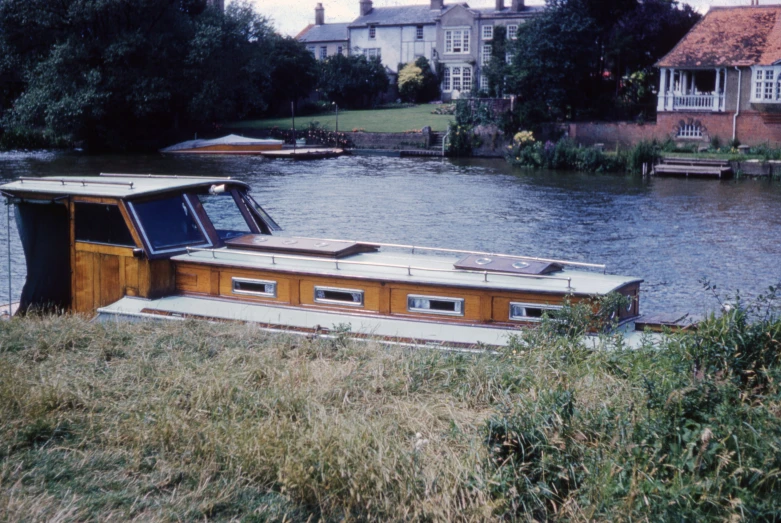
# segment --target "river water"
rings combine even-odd
[[[55,153],[1,153],[0,158],[0,182],[23,176],[90,175],[106,172],[231,176],[249,183],[256,200],[278,221],[286,235],[329,237],[519,254],[607,264],[609,272],[643,278],[642,312],[706,312],[717,308],[715,297],[704,291],[700,280],[706,278],[725,292],[755,295],[781,281],[781,184],[764,180],[727,181],[598,175],[514,169],[501,160],[410,159],[384,156],[352,156],[319,161],[297,162],[246,157],[165,157],[158,155],[101,156]],[[26,270],[12,214],[12,296],[18,300]],[[6,207],[0,205],[0,301],[8,301]]]

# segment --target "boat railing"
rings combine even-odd
[[[125,182],[117,181],[99,180],[79,178],[43,178],[21,177],[17,180],[24,185],[25,182],[40,183],[59,183],[63,186],[67,184],[78,185],[85,187],[89,185],[112,185],[127,186],[132,189],[134,186],[134,182]]]
[[[164,175],[142,174],[107,173],[100,172],[100,177],[112,177],[154,179],[197,179],[202,180],[206,179],[213,180],[232,180],[232,177],[209,177],[190,175]]]
[[[549,263],[554,263],[569,266],[600,269],[604,272],[606,269],[606,264],[599,264],[552,259],[519,255],[514,255],[477,251],[432,247],[376,242],[369,242],[353,240],[314,238],[303,237],[303,239],[338,242],[342,242],[363,243],[383,247],[403,249],[409,249],[413,255],[417,251],[440,252],[447,253],[486,256],[520,259]]]
[[[360,261],[342,260],[335,258],[300,256],[272,253],[262,253],[232,250],[186,247],[188,256],[195,252],[204,252],[211,253],[214,259],[217,259],[217,254],[229,254],[270,259],[273,266],[279,260],[290,260],[333,263],[336,270],[340,270],[340,265],[365,266],[370,267],[393,268],[406,270],[408,276],[413,276],[412,271],[419,271],[457,274],[474,274],[483,276],[483,282],[489,282],[489,275],[518,278],[554,280],[566,282],[567,289],[571,289],[571,278],[545,275],[508,273],[484,270],[480,271],[461,269],[443,269],[410,265]]]

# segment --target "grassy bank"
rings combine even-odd
[[[346,132],[357,130],[362,130],[366,132],[382,132],[395,133],[421,129],[426,126],[430,126],[434,131],[447,131],[448,122],[454,118],[449,115],[436,115],[431,113],[439,106],[432,104],[425,104],[411,107],[393,108],[366,110],[340,110],[338,115],[339,131]],[[229,124],[229,128],[240,129],[268,129],[276,127],[283,129],[290,129],[293,125],[290,117],[242,121]],[[296,129],[304,129],[314,122],[329,130],[336,130],[336,116],[334,111],[326,113],[296,118]]]
[[[499,356],[451,354],[351,342],[266,334],[252,326],[186,322],[101,325],[76,317],[46,317],[0,322],[0,520],[87,520],[128,519],[158,521],[206,519],[256,521],[377,520],[477,521],[488,520],[769,520],[781,518],[781,365],[781,323],[772,315],[752,322],[740,310],[710,321],[697,335],[672,339],[664,350],[589,352],[559,323],[529,332]]]

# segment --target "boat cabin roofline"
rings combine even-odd
[[[11,197],[40,199],[48,197],[55,199],[66,197],[77,197],[114,198],[130,201],[140,198],[162,195],[170,193],[199,192],[223,185],[225,190],[236,189],[249,192],[250,186],[244,182],[223,177],[171,176],[101,173],[100,177],[88,176],[73,176],[30,178],[23,177],[0,187],[3,194]]]

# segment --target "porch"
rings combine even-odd
[[[683,111],[724,112],[725,106],[726,68],[685,70],[668,68],[660,68],[660,84],[657,111]]]

